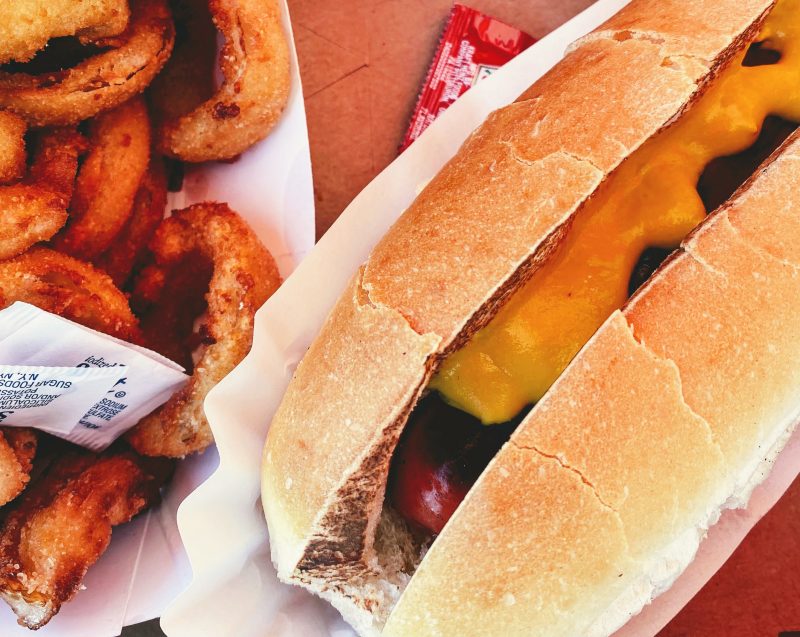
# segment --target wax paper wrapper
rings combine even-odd
[[[512,101],[562,57],[569,43],[596,27],[627,3],[622,0],[602,0],[539,42],[465,94],[365,190],[354,201],[277,294],[258,312],[253,350],[249,357],[210,394],[205,406],[217,440],[221,464],[209,480],[188,497],[179,510],[179,527],[195,574],[191,585],[163,614],[162,627],[169,637],[195,637],[205,635],[235,635],[239,637],[345,637],[355,634],[328,605],[297,588],[279,583],[270,560],[266,526],[259,501],[260,455],[266,431],[294,369],[352,274],[392,223],[489,112]],[[779,457],[769,479],[756,490],[746,511],[727,511],[703,544],[697,559],[675,585],[618,634],[628,637],[653,636],[711,577],[760,518],[790,485],[800,466],[800,439],[796,435]]]
[[[191,457],[179,463],[175,477],[166,491],[161,506],[114,530],[110,548],[89,571],[84,582],[85,586],[37,636],[46,637],[113,637],[119,635],[122,627],[159,616],[165,607],[191,581],[191,573],[176,526],[176,513],[182,500],[217,467],[217,454],[213,448],[202,455]],[[292,88],[286,110],[271,135],[231,163],[218,163],[187,168],[183,191],[171,196],[170,207],[176,208],[207,199],[226,201],[244,217],[276,258],[283,276],[287,277],[313,245],[315,233],[312,177],[303,98],[295,51],[292,44]],[[0,635],[6,637],[31,636],[32,632],[17,625],[15,617],[5,603],[0,603]],[[285,31],[293,43],[287,6],[282,2]],[[208,634],[224,635],[236,633],[222,631]]]

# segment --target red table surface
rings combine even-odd
[[[381,170],[394,159],[452,0],[289,0],[304,87],[314,174],[318,235],[322,235],[350,201]],[[798,479],[774,510],[755,528],[724,567],[701,592],[659,635],[665,637],[777,636],[783,632],[800,631],[800,483]],[[590,0],[461,0],[539,38],[590,4]]]

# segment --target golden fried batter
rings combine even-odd
[[[18,257],[0,263],[0,310],[17,301],[23,301],[91,328],[128,341],[141,342],[138,320],[132,314],[126,296],[116,288],[108,275],[83,262],[46,248],[33,248]]]
[[[150,153],[150,123],[144,99],[137,97],[112,110],[102,113],[90,121],[89,139],[90,149],[79,170],[71,205],[69,218],[66,228],[53,242],[55,248],[72,256],[91,261],[100,256],[111,244],[130,216],[137,190],[147,169]]]
[[[160,150],[166,154],[190,162],[233,158],[266,136],[278,120],[287,100],[290,82],[288,46],[281,22],[280,8],[276,0],[183,0],[192,11],[210,11],[214,24],[225,39],[219,59],[224,81],[211,96],[184,112],[173,112],[187,101],[179,95],[161,100],[170,106],[161,117],[161,124],[157,137]],[[192,35],[183,44],[190,52],[179,51],[174,70],[167,70],[165,80],[158,86],[162,92],[187,92],[181,75],[187,59],[193,56],[201,60],[206,57],[207,49],[214,46],[213,37],[207,42],[197,41],[200,36]]]
[[[34,143],[32,163],[25,178],[24,183],[46,188],[61,197],[63,206],[67,206],[72,198],[77,172],[78,158],[88,150],[89,146],[87,139],[77,131],[77,127],[71,126],[42,129]]]
[[[67,207],[71,198],[79,157],[86,148],[86,140],[73,128],[58,128],[42,131],[35,144],[32,165],[22,182],[0,187],[0,245],[0,259],[7,259],[20,254],[36,243],[49,239],[62,228],[67,219]]]
[[[0,530],[0,595],[18,615],[18,623],[34,630],[45,625],[64,603],[75,595],[87,570],[108,547],[113,526],[129,521],[132,517],[158,500],[159,490],[169,476],[171,463],[142,458],[131,452],[114,452],[100,456],[82,451],[64,453],[38,477],[15,504],[11,505]]]
[[[161,157],[152,157],[148,169],[141,182],[135,196],[131,213],[127,222],[108,249],[95,264],[104,270],[120,288],[124,287],[133,272],[144,260],[147,250],[147,246],[159,224],[164,218],[167,196],[167,178],[164,162]]]
[[[128,23],[129,11],[127,0],[83,0],[79,2],[72,0],[11,0],[0,3],[0,64],[13,60],[28,61],[38,51],[43,48],[51,38],[76,35],[83,40],[88,40],[117,35],[123,32]]]

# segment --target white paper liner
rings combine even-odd
[[[49,624],[34,634],[45,637],[116,637],[124,626],[158,617],[165,607],[191,581],[191,571],[176,525],[176,513],[182,500],[210,475],[218,465],[216,451],[212,448],[204,454],[181,461],[159,507],[114,531],[110,548],[89,571],[84,582],[86,590],[78,593]],[[170,195],[169,207],[176,208],[207,199],[227,202],[244,217],[276,258],[283,276],[288,276],[313,246],[315,234],[313,187],[303,96],[286,1],[281,0],[284,25],[291,45],[292,87],[286,110],[268,138],[254,146],[234,162],[200,165],[187,170],[183,192]],[[5,603],[0,602],[0,636],[5,637],[31,637],[34,633],[17,625],[15,616]],[[236,634],[225,631],[218,635]]]
[[[298,588],[280,584],[270,561],[266,526],[259,501],[261,447],[270,421],[294,369],[353,273],[388,228],[491,110],[511,102],[558,61],[570,43],[596,27],[628,3],[624,0],[602,0],[545,38],[465,94],[400,157],[359,194],[288,281],[257,315],[254,347],[250,356],[209,395],[205,406],[216,437],[221,460],[218,470],[179,507],[179,527],[195,574],[191,585],[163,614],[162,627],[169,637],[232,635],[239,637],[351,637],[354,633],[329,605]],[[748,510],[727,512],[703,544],[699,556],[675,586],[618,634],[625,637],[647,637],[655,634],[718,569],[753,525],[780,497],[797,474],[800,463],[800,436],[796,435],[781,456],[769,480],[756,490]]]

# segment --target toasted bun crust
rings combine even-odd
[[[800,136],[796,135],[784,152],[732,201],[706,221],[684,244],[684,251],[662,268],[622,311],[614,314],[600,329],[494,459],[423,560],[385,627],[384,635],[453,635],[469,626],[469,635],[608,635],[672,581],[692,559],[701,538],[723,508],[743,505],[767,471],[761,464],[781,450],[800,415],[800,258],[791,246],[800,240],[800,227],[792,204],[800,185]]]
[[[272,423],[265,448],[262,490],[274,558],[281,579],[303,583],[332,601],[363,634],[376,634],[404,586],[405,579],[387,574],[384,554],[374,546],[391,454],[408,415],[441,358],[467,340],[558,246],[577,210],[626,157],[688,108],[726,61],[754,37],[773,2],[766,0],[685,3],[636,0],[597,32],[576,43],[563,61],[513,104],[492,114],[388,232],[345,292],[300,366]],[[552,497],[554,510],[566,512],[577,541],[603,555],[617,555],[634,565],[612,493],[604,503],[576,472],[562,470],[554,459],[507,448],[507,471],[534,462],[536,475],[550,475],[539,506]],[[674,424],[666,415],[659,426],[669,428],[670,439],[694,440],[708,472],[724,463],[697,413],[666,397],[661,412],[683,414]],[[418,634],[403,627],[428,611],[422,598],[442,599],[424,584],[413,586],[391,623],[396,634]],[[422,582],[444,577],[446,561],[456,559],[446,548],[451,524],[434,546],[432,567],[423,562]],[[464,595],[494,590],[486,577],[472,582],[458,574],[460,559],[447,566],[448,586]],[[635,377],[658,361],[629,334],[627,372]],[[492,520],[484,515],[473,531],[498,532],[510,524],[507,513]],[[508,494],[506,509],[525,506],[523,494],[539,488],[537,479]],[[602,596],[580,601],[585,617],[600,611],[609,600]],[[520,561],[498,543],[503,555],[500,564],[519,567]],[[660,364],[661,375],[677,385],[672,363]],[[600,529],[590,542],[577,538],[590,529]],[[462,617],[453,594],[452,621]],[[642,531],[641,545],[659,542]],[[685,438],[692,427],[705,434]],[[473,491],[493,493],[491,485]],[[687,515],[700,515],[687,505]],[[656,508],[671,504],[653,501]],[[536,579],[528,573],[520,581]]]

